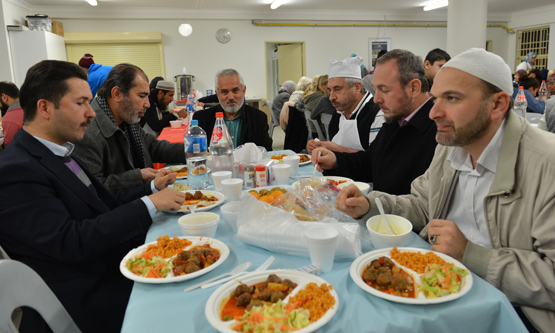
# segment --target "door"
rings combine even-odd
[[[278,80],[280,85],[284,82],[288,80],[296,82],[303,76],[305,72],[304,68],[303,53],[303,45],[300,43],[293,43],[291,44],[278,45]]]

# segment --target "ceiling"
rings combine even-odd
[[[139,11],[152,11],[159,12],[163,11],[196,12],[216,12],[221,13],[227,11],[231,13],[242,12],[261,14],[282,14],[286,12],[295,12],[328,11],[337,13],[346,12],[367,12],[373,14],[401,14],[405,15],[424,14],[422,9],[424,5],[435,0],[344,0],[340,1],[334,0],[284,0],[285,4],[275,10],[270,9],[271,0],[163,0],[159,1],[153,0],[98,0],[98,6],[92,7],[84,0],[16,0],[20,2],[28,4],[29,9],[54,9],[64,11],[112,11],[119,10],[128,12]],[[508,14],[553,5],[553,0],[536,0],[532,1],[516,0],[488,0],[488,14]],[[447,10],[443,8],[427,13],[434,14],[445,14]]]

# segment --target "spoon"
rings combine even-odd
[[[314,166],[314,168],[313,173],[311,178],[316,178],[315,176],[317,169],[318,161],[317,162]],[[321,155],[321,151],[322,150],[318,151],[317,160],[318,160],[318,159]]]
[[[388,222],[385,214],[384,211],[381,200],[379,198],[375,198],[375,201],[382,218],[387,230],[386,234],[389,235],[395,235],[391,230],[390,226]]]
[[[204,285],[230,275],[235,275],[243,272],[247,270],[252,264],[251,262],[246,262],[242,264],[235,267],[232,271],[218,276],[205,281],[199,283],[184,289],[184,292],[190,291],[198,288],[203,286]]]
[[[271,256],[261,265],[258,268],[251,272],[242,272],[237,274],[230,277],[225,278],[202,286],[202,289],[206,289],[211,287],[236,278],[243,275],[262,271],[266,270],[272,263],[273,262],[275,258]]]
[[[191,213],[192,214],[194,214],[196,210],[198,204],[193,204],[195,205],[185,205],[185,207],[187,207]]]

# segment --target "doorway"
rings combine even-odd
[[[267,77],[267,96],[271,102],[277,94],[282,83],[288,80],[293,80],[296,84],[300,78],[306,75],[305,42],[265,42],[266,49]]]

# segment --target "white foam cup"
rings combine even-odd
[[[222,188],[221,184],[222,180],[229,179],[233,176],[231,171],[219,171],[217,172],[213,172],[212,174],[212,178],[215,189],[217,191],[221,192]]]
[[[310,228],[305,231],[305,236],[307,240],[311,261],[313,265],[320,267],[322,272],[330,272],[333,266],[337,240],[339,233],[335,228],[326,226],[321,227],[316,227]]]
[[[229,179],[225,179],[221,181],[221,183],[225,197],[227,202],[239,201],[242,189],[243,183],[243,179],[237,178],[231,178]]]
[[[288,185],[289,183],[289,177],[291,166],[292,165],[286,164],[274,164],[273,166],[272,164],[272,169],[274,176],[276,186],[277,185]]]
[[[283,163],[286,164],[291,165],[290,172],[290,176],[296,176],[297,174],[300,160],[300,156],[298,155],[289,155],[283,157]]]

